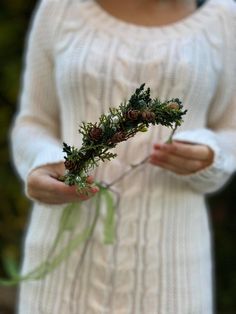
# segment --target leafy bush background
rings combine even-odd
[[[4,264],[9,256],[14,257],[19,263],[20,257],[20,250],[23,239],[24,232],[30,210],[30,202],[24,197],[22,185],[14,170],[11,160],[11,155],[8,141],[9,127],[17,108],[17,101],[22,71],[23,54],[26,36],[32,11],[36,4],[36,0],[2,0],[0,4],[0,146],[1,150],[0,161],[0,193],[1,197],[0,204],[0,275],[5,277]],[[211,216],[216,272],[216,289],[217,313],[226,314],[236,313],[236,249],[235,245],[236,237],[236,177],[224,190],[217,194],[208,198],[209,208],[209,215]]]

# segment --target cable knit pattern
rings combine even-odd
[[[146,27],[127,23],[112,16],[99,6],[95,0],[43,0],[37,8],[27,42],[25,61],[25,70],[22,77],[22,91],[19,98],[20,108],[12,125],[11,132],[12,153],[17,171],[26,185],[29,173],[38,166],[63,161],[62,142],[80,146],[81,138],[77,131],[79,124],[83,121],[97,121],[100,115],[130,96],[136,87],[145,81],[151,88],[153,97],[158,97],[163,100],[173,97],[180,97],[188,111],[183,124],[176,135],[176,139],[209,145],[216,155],[211,166],[189,176],[177,175],[148,164],[142,167],[114,187],[121,193],[121,201],[116,213],[116,241],[114,245],[104,245],[102,230],[105,215],[103,210],[83,262],[81,258],[82,247],[57,269],[44,280],[21,284],[19,299],[19,314],[209,314],[213,313],[211,245],[211,237],[204,194],[221,188],[236,169],[236,102],[235,98],[236,32],[236,7],[233,0],[209,0],[196,12],[176,23],[161,27]],[[22,273],[26,273],[40,263],[46,256],[55,236],[63,206],[55,205],[51,206],[33,202],[32,214],[25,240]],[[101,164],[94,173],[96,179],[111,182],[132,163],[138,162],[150,153],[153,143],[166,141],[171,130],[161,127],[151,127],[148,131],[127,142],[119,144],[116,149],[118,156],[115,160]],[[92,201],[86,201],[76,233],[93,219],[94,209]],[[72,236],[68,233],[61,244],[61,248]]]

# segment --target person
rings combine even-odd
[[[114,245],[104,245],[102,235],[104,212],[100,216],[82,264],[80,260],[83,245],[44,279],[21,283],[18,310],[20,314],[79,314],[212,314],[214,310],[214,283],[212,255],[211,230],[204,195],[221,189],[236,169],[236,105],[235,101],[236,25],[236,6],[233,0],[206,0],[198,9],[194,0],[85,0],[42,0],[37,8],[28,37],[19,108],[11,128],[11,144],[15,166],[24,183],[26,195],[32,200],[32,212],[25,240],[22,270],[22,274],[27,273],[45,259],[56,234],[62,210],[68,202],[83,202],[84,207],[76,232],[83,229],[93,217],[94,212],[93,197],[99,190],[91,184],[89,197],[84,193],[78,194],[74,186],[67,186],[58,180],[58,176],[64,174],[64,155],[62,151],[62,142],[79,147],[81,143],[81,136],[77,131],[77,126],[83,121],[95,122],[111,106],[117,106],[126,99],[144,82],[151,88],[152,96],[165,100],[179,97],[188,111],[181,127],[177,130],[173,144],[165,144],[171,130],[160,126],[152,126],[149,131],[118,145],[116,149],[118,156],[113,160],[99,165],[88,180],[111,182],[130,166],[148,156],[150,161],[126,177],[115,187],[121,196],[119,206],[116,210],[116,239]],[[72,235],[68,232],[60,244],[60,249],[68,242]]]

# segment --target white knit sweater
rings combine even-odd
[[[236,101],[234,96],[236,83],[235,75],[236,61],[236,6],[232,0],[209,0],[196,12],[176,23],[161,27],[146,27],[127,23],[112,16],[99,6],[95,0],[43,0],[37,9],[29,35],[20,101],[20,108],[11,130],[12,149],[15,165],[24,183],[30,171],[42,165],[63,161],[62,142],[79,146],[82,138],[77,131],[80,121],[97,121],[100,115],[130,96],[134,89],[144,82],[151,87],[153,96],[163,99],[180,97],[188,111],[183,124],[176,135],[176,139],[209,145],[215,153],[214,163],[206,169],[187,176],[177,175],[149,164],[144,166],[115,187],[122,195],[116,214],[116,241],[114,245],[103,245],[102,232],[104,213],[100,218],[83,263],[79,263],[82,247],[77,251],[54,272],[44,280],[22,284],[18,309],[20,314],[199,314],[211,314],[213,310],[210,228],[203,193],[216,191],[224,185],[236,168]],[[27,272],[45,258],[56,233],[63,206],[33,203],[32,215],[25,241],[23,272]],[[110,182],[128,167],[130,163],[138,162],[151,152],[153,142],[165,142],[171,130],[161,127],[153,127],[147,132],[117,146],[118,157],[114,160],[100,165],[95,172],[96,179]],[[94,213],[92,202],[88,200],[76,233],[91,220]],[[72,236],[68,233],[63,244]]]

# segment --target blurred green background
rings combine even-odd
[[[11,154],[9,148],[8,138],[9,126],[15,114],[22,72],[23,58],[23,54],[27,32],[32,11],[36,4],[36,0],[1,0],[0,7],[0,127],[0,143],[1,147],[0,170],[0,193],[1,197],[0,212],[0,277],[6,277],[5,265],[8,265],[8,260],[13,258],[19,263],[21,257],[20,252],[25,228],[30,210],[30,202],[24,197],[22,184],[16,175],[14,168],[11,161]],[[236,314],[236,249],[235,245],[236,237],[236,178],[234,178],[222,192],[208,198],[209,208],[209,213],[212,223],[212,231],[214,247],[216,280],[216,297],[217,309],[216,314]],[[14,313],[14,304],[16,296],[16,288],[0,288],[0,314]]]

